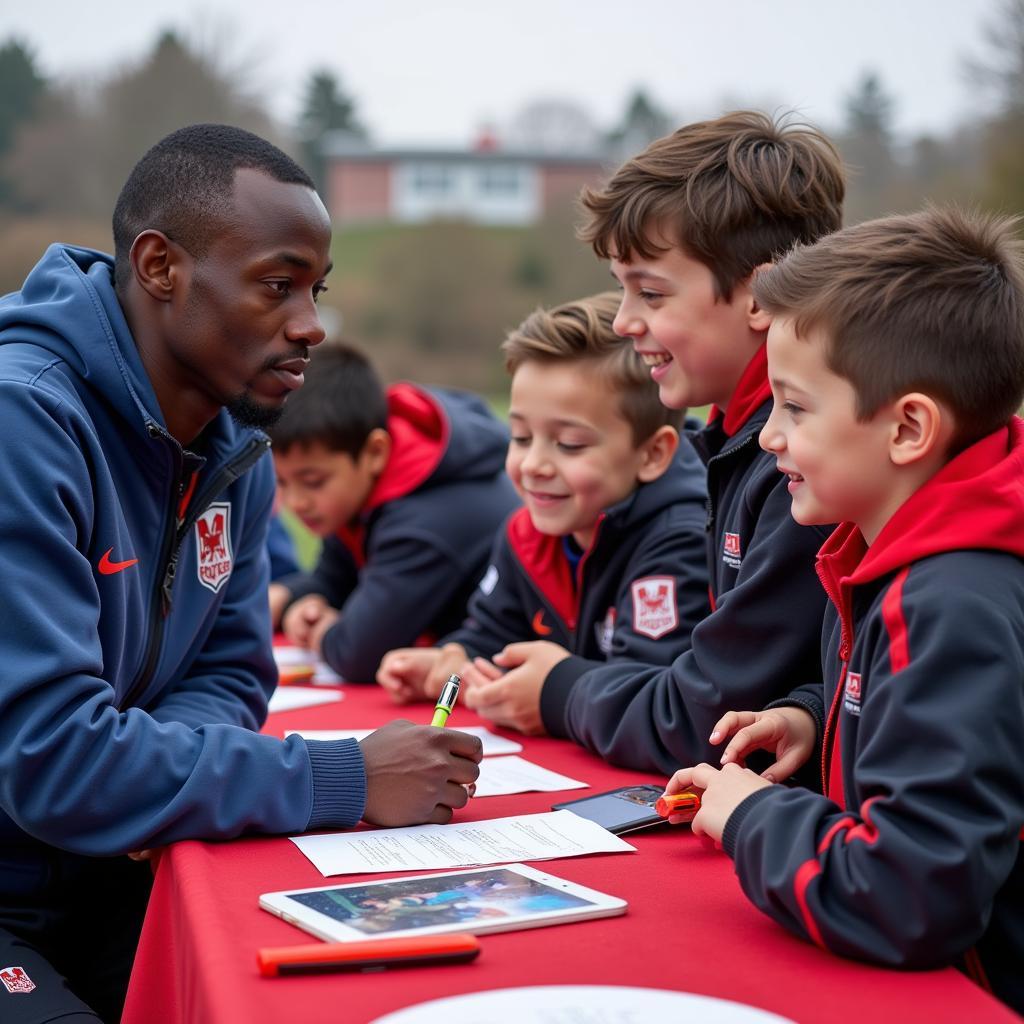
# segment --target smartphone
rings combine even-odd
[[[553,810],[565,809],[593,821],[617,835],[666,823],[667,819],[658,814],[654,805],[664,792],[664,787],[651,785],[634,785],[579,799],[559,803],[552,806]]]

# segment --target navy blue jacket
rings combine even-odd
[[[575,581],[562,537],[542,534],[533,526],[526,508],[514,512],[496,541],[490,565],[470,603],[466,623],[444,640],[461,644],[471,656],[491,657],[513,641],[549,639],[596,665],[622,659],[665,665],[689,645],[690,630],[709,611],[703,537],[704,470],[692,450],[684,451],[657,480],[639,485],[627,498],[602,512],[592,543],[577,565]]]
[[[820,681],[819,641],[825,601],[814,572],[814,557],[828,531],[799,526],[791,517],[787,478],[777,471],[775,457],[758,448],[758,435],[771,410],[763,345],[733,398],[726,417],[715,416],[705,429],[688,435],[707,467],[708,501],[705,534],[713,611],[693,628],[690,646],[668,667],[618,663],[596,668],[577,658],[563,659],[547,676],[541,694],[541,717],[550,734],[569,737],[618,765],[665,774],[714,756],[707,737],[724,711],[759,708],[789,692],[796,681]]]
[[[274,484],[266,436],[237,426],[223,411],[203,433],[200,454],[188,453],[169,434],[112,285],[112,259],[99,253],[55,244],[32,272],[21,291],[0,299],[0,431],[5,439],[0,467],[0,566],[4,604],[0,630],[0,894],[34,886],[47,874],[47,846],[94,856],[119,854],[189,838],[227,838],[245,832],[294,832],[324,824],[347,825],[359,820],[365,800],[365,776],[358,744],[281,741],[258,734],[276,678],[269,640],[266,535]],[[182,521],[176,518],[191,471],[199,473]]]
[[[729,817],[723,837],[744,889],[758,907],[794,931],[839,954],[892,966],[922,968],[955,963],[1018,1010],[1024,1012],[1024,743],[1024,425],[1016,420],[952,460],[898,510],[869,549],[858,529],[846,523],[828,540],[819,557],[819,573],[831,600],[823,634],[824,689],[802,688],[794,697],[823,723],[822,770],[825,795],[777,786],[754,793]]]
[[[478,397],[465,392],[425,388],[403,382],[388,388],[388,426],[393,448],[385,471],[375,485],[357,523],[325,541],[315,571],[278,580],[292,591],[293,600],[312,592],[324,596],[342,615],[323,637],[323,659],[344,678],[358,682],[372,682],[382,657],[393,648],[410,646],[422,639],[432,642],[462,622],[470,595],[482,576],[497,530],[518,499],[504,471],[509,433]]]

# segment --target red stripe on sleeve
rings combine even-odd
[[[821,948],[826,948],[817,925],[810,913],[806,897],[806,891],[812,880],[821,873],[821,866],[816,859],[811,859],[802,864],[796,874],[794,881],[794,894],[802,916],[805,928],[813,942]]]
[[[873,845],[878,839],[878,828],[870,819],[870,810],[873,803],[881,797],[875,796],[864,802],[860,810],[861,823],[857,824],[846,833],[845,842],[849,843],[855,839],[860,839],[868,845]]]
[[[819,856],[824,853],[831,843],[834,838],[841,832],[851,829],[856,825],[855,819],[851,817],[843,817],[836,822],[826,833],[819,844],[817,850]]]
[[[909,566],[899,572],[887,591],[882,603],[882,616],[889,636],[891,671],[896,673],[907,667],[910,661],[907,627],[902,608],[902,589],[909,572]]]

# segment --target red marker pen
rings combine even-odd
[[[268,977],[295,974],[325,973],[343,971],[372,971],[390,967],[417,966],[467,962],[476,958],[480,951],[479,939],[468,933],[447,934],[336,943],[320,943],[296,946],[259,949],[257,958],[260,974]]]

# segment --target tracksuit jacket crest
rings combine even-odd
[[[819,573],[831,600],[823,634],[824,688],[800,687],[791,701],[809,709],[818,719],[824,795],[778,786],[752,794],[729,818],[723,839],[745,890],[757,906],[791,929],[838,954],[895,966],[921,968],[954,963],[1024,1013],[1024,863],[1020,844],[1024,808],[1024,422],[1016,419],[956,457],[902,505],[869,548],[851,523],[837,529],[819,554]]]
[[[4,605],[0,628],[0,893],[35,891],[45,880],[53,848],[91,857],[118,854],[192,837],[225,838],[245,832],[293,832],[322,823],[351,824],[361,817],[366,781],[358,744],[285,742],[257,734],[276,678],[268,637],[266,530],[274,485],[266,436],[235,425],[223,411],[203,434],[201,455],[184,451],[168,432],[113,288],[111,258],[88,250],[54,245],[32,272],[21,291],[0,299],[0,430],[5,438],[0,466],[0,556]],[[194,469],[196,484],[185,508],[181,508]]]
[[[814,572],[814,556],[829,531],[799,526],[792,518],[786,478],[777,471],[775,457],[758,448],[758,435],[772,409],[763,345],[745,372],[724,416],[713,413],[706,428],[687,434],[707,468],[708,495],[705,540],[713,611],[693,628],[690,646],[667,667],[621,663],[595,668],[578,658],[563,659],[547,676],[541,695],[541,715],[549,734],[568,737],[618,765],[669,774],[679,767],[710,759],[714,750],[707,741],[713,726],[727,709],[760,708],[791,690],[795,680],[820,681],[819,641],[825,598]]]
[[[405,382],[388,387],[388,430],[392,439],[392,453],[357,522],[325,541],[315,571],[279,580],[292,591],[293,601],[308,593],[319,593],[343,613],[322,640],[322,657],[344,678],[358,682],[372,682],[383,655],[394,648],[410,646],[423,637],[432,642],[462,622],[470,596],[484,572],[495,535],[518,499],[504,469],[509,433],[478,397],[463,391],[424,388]]]
[[[542,534],[533,525],[526,508],[512,514],[495,543],[490,566],[470,601],[466,623],[444,640],[462,644],[471,655],[490,657],[512,642],[544,638],[559,644],[593,665],[623,659],[664,665],[688,646],[691,629],[709,611],[703,549],[704,470],[692,451],[684,451],[660,478],[637,487],[626,499],[603,512],[592,543],[579,562],[574,580],[562,537]]]

